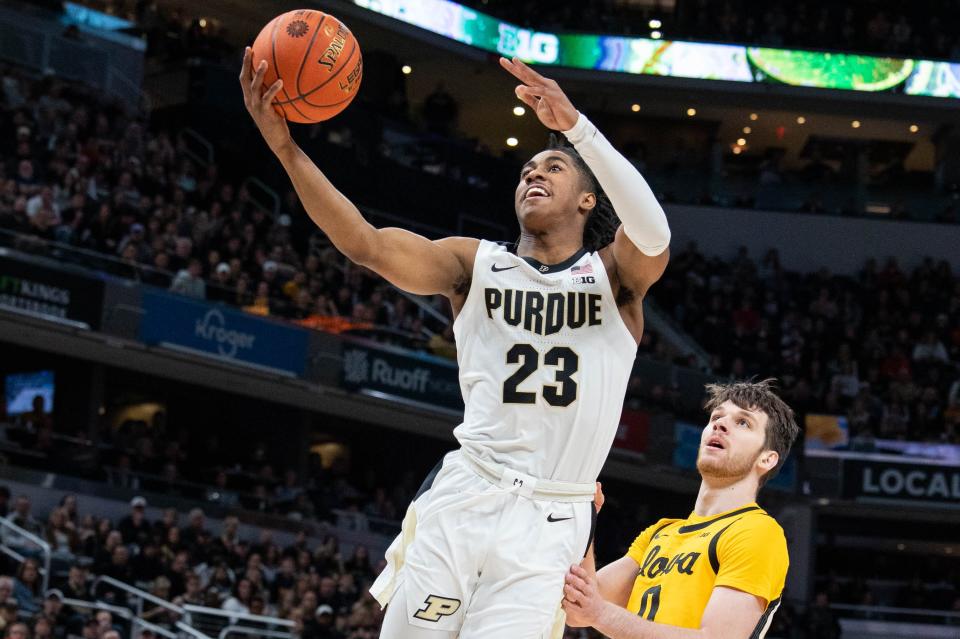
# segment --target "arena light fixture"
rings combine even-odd
[[[406,75],[408,75],[412,73],[412,67],[409,65],[403,65],[401,68],[402,73]]]
[[[657,19],[651,19],[648,23],[649,28],[652,29],[659,29],[663,26],[661,20]]]
[[[749,115],[749,119],[752,121],[757,121],[759,116],[758,115],[757,113],[752,113]]]
[[[514,115],[518,117],[522,116],[526,113],[526,109],[522,106],[518,105],[514,107],[512,111]]]
[[[797,124],[802,125],[806,123],[806,119],[804,116],[800,116],[798,117],[797,118]]]
[[[659,40],[662,38],[662,34],[659,30],[655,30],[650,33],[650,35],[651,39],[655,40]]]
[[[689,107],[686,111],[687,116],[692,117],[696,115],[697,111],[694,107]]]
[[[735,155],[739,155],[742,151],[742,147],[738,146],[733,146],[732,151]]]
[[[641,105],[635,103],[631,105],[631,111],[635,113],[639,112],[641,109]]]
[[[512,147],[516,147],[519,143],[518,139],[515,137],[507,137],[506,142],[507,146]]]
[[[911,124],[908,130],[912,133],[917,133],[919,130],[919,126],[915,124]]]
[[[862,123],[858,120],[853,120],[851,123],[851,127],[855,129],[856,129],[860,128],[861,124]]]
[[[752,132],[752,128],[749,126],[745,126],[742,131],[745,135],[749,134]]]
[[[744,146],[747,144],[747,140],[744,138],[739,138],[737,141],[737,145],[740,146]]]

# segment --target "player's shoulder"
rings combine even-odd
[[[640,535],[648,535],[652,540],[668,534],[672,528],[679,524],[682,524],[685,520],[677,518],[662,518],[645,529]]]
[[[436,240],[436,244],[452,252],[469,272],[471,271],[479,249],[483,240],[475,238],[459,236],[450,236]]]
[[[757,508],[744,514],[733,523],[730,532],[734,535],[743,535],[755,539],[765,539],[772,540],[785,539],[785,535],[782,527],[777,520],[762,508]]]

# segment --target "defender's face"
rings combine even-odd
[[[728,399],[711,413],[709,424],[703,429],[696,467],[702,476],[735,480],[747,476],[756,465],[764,449],[768,416],[763,411],[743,409]]]
[[[537,154],[522,167],[519,182],[515,191],[515,207],[521,227],[533,230],[548,228],[550,224],[565,215],[575,214],[592,196],[582,191],[582,178],[570,156],[562,151],[556,150],[547,150]]]

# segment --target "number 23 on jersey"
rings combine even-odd
[[[571,348],[564,346],[553,346],[542,355],[542,365],[555,368],[555,384],[544,384],[540,390],[543,399],[550,405],[556,407],[567,407],[577,399],[578,385],[573,376],[579,369],[579,356]],[[541,366],[541,354],[533,345],[526,343],[516,343],[507,351],[506,360],[507,365],[519,365],[516,371],[504,381],[502,393],[503,402],[515,404],[536,404],[537,391],[519,389],[521,384]]]

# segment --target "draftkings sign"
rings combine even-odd
[[[960,467],[918,463],[906,463],[890,461],[858,459],[843,459],[843,471],[842,494],[845,499],[866,500],[892,500],[914,502],[930,502],[945,505],[960,506]]]
[[[103,284],[101,280],[74,270],[61,269],[37,263],[21,261],[0,254],[0,307],[15,308],[38,316],[81,322],[94,329],[99,328],[103,301]]]

